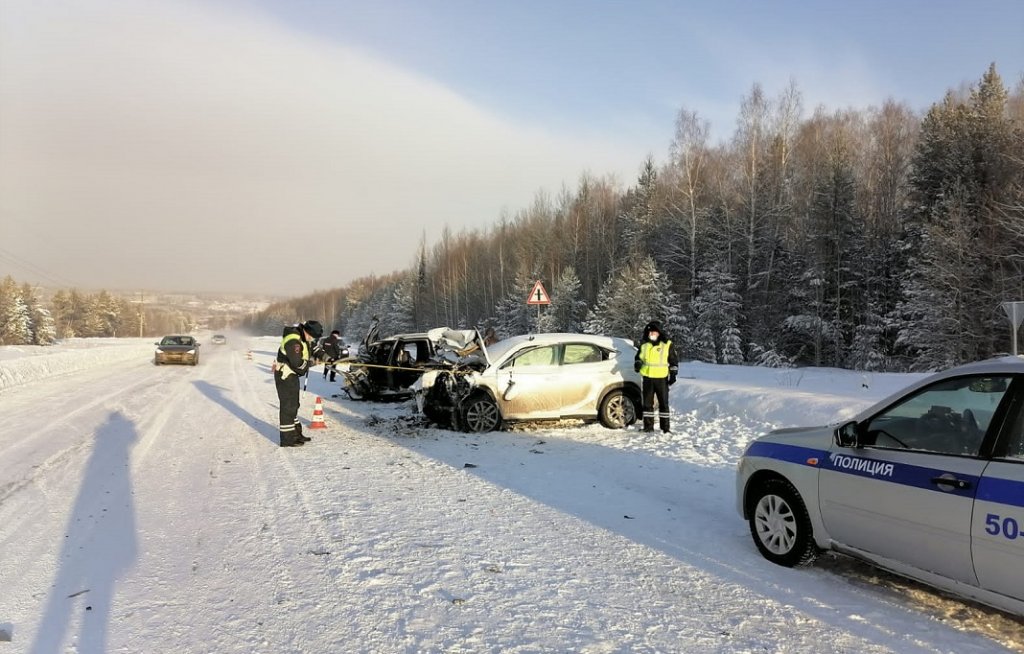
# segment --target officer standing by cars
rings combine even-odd
[[[306,322],[287,327],[283,330],[282,341],[272,368],[280,404],[280,415],[279,426],[281,447],[299,446],[312,439],[303,435],[301,427],[297,417],[299,408],[300,378],[308,373],[311,362],[310,345],[323,335],[323,326],[317,321],[311,320]]]
[[[324,379],[329,378],[329,382],[334,382],[336,378],[336,361],[342,358],[342,344],[340,340],[340,332],[334,329],[327,338],[322,342],[321,346],[326,360],[323,372]]]
[[[643,432],[653,432],[655,415],[659,416],[659,425],[663,433],[670,433],[670,409],[668,401],[668,387],[675,383],[678,370],[678,361],[671,341],[665,333],[660,322],[651,320],[645,327],[639,348],[635,357],[634,368],[642,377],[643,419]],[[658,413],[654,412],[654,399],[657,395]]]

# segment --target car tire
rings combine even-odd
[[[495,401],[487,395],[478,395],[467,400],[462,409],[462,424],[466,431],[477,433],[487,432],[497,430],[501,423],[501,416]]]
[[[817,557],[818,549],[813,538],[813,530],[807,509],[795,487],[785,479],[773,478],[760,483],[752,492],[749,502],[749,528],[757,548],[766,559],[781,566],[789,567],[809,565]]]
[[[617,389],[608,393],[602,401],[598,413],[599,420],[604,427],[611,429],[623,429],[636,422],[637,416],[636,406],[633,400],[624,390]]]

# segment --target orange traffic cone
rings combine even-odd
[[[312,420],[310,424],[310,429],[326,429],[327,426],[324,420],[322,405],[322,400],[320,396],[317,396],[315,402]]]

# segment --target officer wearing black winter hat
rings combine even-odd
[[[670,433],[670,409],[668,401],[668,387],[675,383],[678,370],[678,361],[671,341],[659,321],[651,321],[646,326],[635,358],[634,369],[642,375],[643,415],[643,431],[648,432],[653,431],[655,414],[659,417],[659,424],[663,433]],[[658,414],[654,410],[654,396],[658,399]]]
[[[299,379],[308,372],[311,356],[311,343],[315,343],[323,334],[323,326],[317,321],[312,320],[287,327],[282,332],[282,341],[272,368],[274,372],[275,383],[280,403],[279,424],[281,448],[299,446],[312,439],[303,435],[298,418],[300,387]]]

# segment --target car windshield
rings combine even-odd
[[[513,348],[522,343],[524,339],[520,337],[515,337],[500,341],[496,343],[486,346],[487,354],[491,362],[495,362],[501,360]]]
[[[166,336],[161,341],[160,345],[171,345],[169,346],[182,345],[187,346],[193,344],[192,338],[183,336]]]

